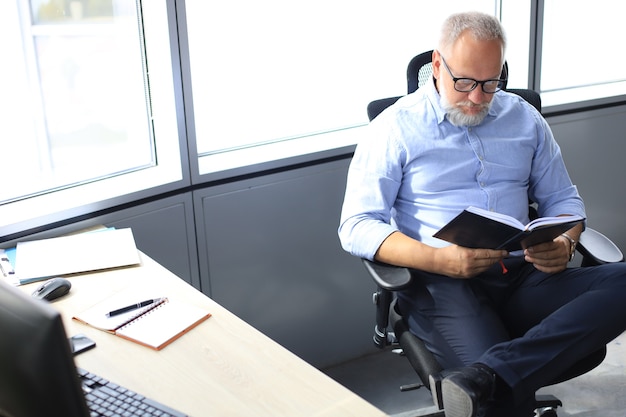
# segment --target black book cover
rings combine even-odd
[[[584,220],[579,216],[568,216],[540,219],[525,226],[509,216],[495,215],[502,218],[507,217],[506,222],[501,221],[493,217],[491,213],[476,208],[467,208],[436,233],[432,236],[465,247],[471,248],[504,249],[510,252],[526,248],[536,244],[552,240]]]

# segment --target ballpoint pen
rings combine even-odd
[[[107,313],[106,314],[107,317],[112,317],[118,315],[137,309],[148,306],[154,303],[162,301],[162,297],[157,299],[153,299],[147,300],[134,304],[114,310]]]

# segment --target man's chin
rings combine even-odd
[[[488,113],[490,106],[477,105],[473,105],[466,101],[457,103],[454,106],[450,104],[444,94],[440,95],[442,107],[446,110],[448,120],[455,126],[476,126],[482,122]]]
[[[458,110],[457,112],[448,112],[447,117],[450,122],[456,126],[465,126],[469,127],[478,125],[483,121],[487,113],[485,112],[480,112],[476,114],[467,114]]]
[[[476,107],[478,106],[471,107],[463,106],[465,107],[460,107],[461,112],[467,116],[471,117],[479,115],[484,111],[484,107]]]

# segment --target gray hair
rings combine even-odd
[[[477,12],[465,12],[452,15],[446,19],[442,27],[439,45],[440,51],[447,51],[458,39],[464,31],[468,30],[476,40],[498,40],[502,43],[503,52],[506,47],[506,37],[503,28],[497,18],[488,14]]]

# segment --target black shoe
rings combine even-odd
[[[479,407],[492,397],[495,386],[495,373],[485,366],[480,364],[451,370],[441,382],[441,396],[446,417],[477,417]]]

